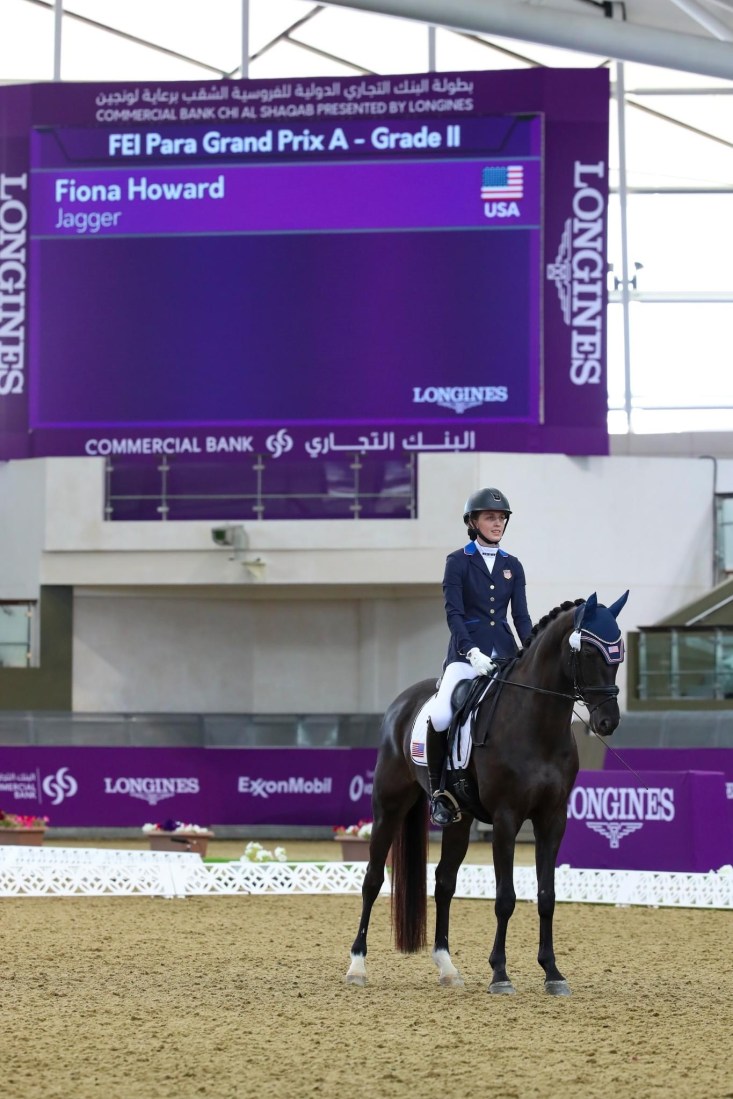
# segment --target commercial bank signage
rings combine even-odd
[[[607,453],[605,362],[605,247],[609,84],[606,70],[550,70],[301,81],[224,81],[218,84],[17,86],[0,88],[0,459],[54,455],[265,455],[321,461],[339,450],[409,456],[410,452],[503,450]]]
[[[291,824],[337,826],[371,818],[371,792],[377,749],[262,749],[10,748],[4,749],[0,777],[0,804],[6,812],[48,815],[51,827],[135,827],[172,818],[198,824]]]

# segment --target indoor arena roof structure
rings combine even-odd
[[[733,283],[729,263],[733,242],[733,0],[390,0],[335,0],[327,4],[285,0],[0,0],[0,81],[144,81],[335,76],[548,67],[608,67],[612,85],[609,229],[609,424],[611,431],[728,430],[733,426],[733,398],[728,364],[722,359],[733,319]],[[689,392],[689,362],[695,361],[695,393]]]

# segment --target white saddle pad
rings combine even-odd
[[[411,733],[411,759],[418,765],[427,766],[426,735],[431,706],[435,696],[432,696],[419,710],[414,721]],[[462,727],[460,735],[456,740],[451,755],[451,767],[465,769],[470,758],[472,745],[470,733],[470,721],[467,721]],[[460,744],[460,755],[456,750]]]

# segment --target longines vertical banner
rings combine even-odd
[[[221,454],[269,451],[316,459],[338,450],[386,452],[503,450],[606,454],[605,246],[609,85],[606,70],[545,70],[301,81],[224,81],[215,84],[45,85],[0,88],[0,458],[87,454]]]

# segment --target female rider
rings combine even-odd
[[[498,547],[512,513],[507,497],[497,488],[484,488],[472,494],[466,502],[463,517],[470,540],[466,546],[448,555],[443,580],[446,616],[451,636],[443,672],[427,725],[426,752],[431,794],[431,821],[442,828],[456,820],[457,803],[450,793],[440,789],[447,735],[453,712],[451,698],[459,681],[493,673],[498,663],[516,656],[517,645],[507,620],[509,608],[514,626],[522,644],[531,633],[532,623],[527,609],[524,570],[519,560]]]

